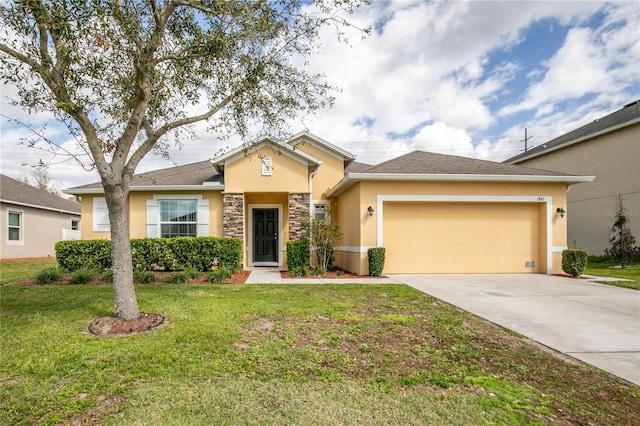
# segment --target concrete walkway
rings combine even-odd
[[[247,284],[318,284],[343,283],[382,284],[398,284],[398,282],[390,278],[378,278],[374,277],[368,278],[337,278],[333,279],[317,278],[282,278],[279,269],[273,268],[257,268],[252,270],[249,276],[245,282]]]
[[[590,364],[640,386],[640,291],[604,285],[582,280],[535,274],[509,275],[443,275],[395,274],[390,276],[394,279],[516,332],[551,348]]]

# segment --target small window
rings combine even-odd
[[[22,213],[20,212],[8,211],[8,230],[7,234],[8,238],[8,241],[12,241],[17,242],[22,241]]]
[[[160,237],[165,238],[184,236],[189,236],[193,237],[197,236],[197,200],[159,200],[160,224]]]
[[[326,219],[326,206],[322,204],[318,204],[314,206],[315,210],[315,218],[322,220]]]
[[[78,229],[79,231],[80,222],[78,219],[71,219],[71,230],[77,231]]]

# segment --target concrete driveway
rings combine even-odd
[[[523,335],[544,345],[590,364],[640,386],[640,291],[608,286],[587,281],[537,274],[507,275],[458,275],[394,274],[389,277]]]

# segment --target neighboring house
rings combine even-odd
[[[593,255],[601,255],[610,245],[619,200],[622,200],[633,236],[640,242],[640,99],[608,115],[505,161],[508,163],[578,175],[595,175],[594,183],[569,187],[567,220],[568,224],[568,241],[570,246],[580,248]]]
[[[285,266],[286,242],[301,236],[301,218],[305,212],[326,217],[339,224],[343,237],[335,252],[336,265],[359,274],[368,274],[367,248],[379,246],[386,247],[385,273],[515,273],[528,272],[561,273],[561,252],[566,246],[566,221],[555,211],[566,208],[566,184],[591,181],[592,177],[570,175],[493,162],[416,151],[375,166],[356,163],[352,154],[307,132],[302,132],[284,144],[265,138],[206,161],[135,175],[130,186],[129,204],[131,237],[168,237],[181,235],[238,237],[244,242],[243,266]],[[66,193],[82,195],[82,213],[87,225],[82,228],[82,239],[109,238],[109,224],[102,187],[97,183],[69,189]]]
[[[67,200],[4,175],[0,175],[0,222],[1,232],[0,255],[1,259],[55,256],[54,246],[57,241],[80,238],[81,225],[80,204],[76,202]]]

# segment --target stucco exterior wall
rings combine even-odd
[[[222,224],[222,193],[219,191],[185,191],[177,193],[169,192],[131,192],[129,195],[129,211],[130,233],[131,238],[146,238],[147,200],[153,199],[154,195],[162,196],[162,195],[183,197],[187,200],[190,196],[197,195],[201,195],[203,199],[209,199],[209,236],[223,236]],[[110,233],[106,231],[95,232],[93,228],[93,201],[94,197],[102,197],[102,195],[83,195],[81,202],[81,211],[83,215],[84,226],[82,226],[81,235],[81,239],[110,239]]]
[[[2,259],[55,256],[55,243],[64,239],[64,230],[71,230],[71,219],[80,220],[80,215],[75,215],[23,206],[1,203],[0,208],[0,254]],[[8,240],[7,230],[8,226],[8,210],[22,213],[22,240],[18,242]]]
[[[566,207],[566,185],[562,183],[482,183],[460,182],[395,182],[361,181],[338,197],[338,209],[340,216],[340,226],[344,236],[339,249],[339,266],[357,273],[368,274],[367,248],[376,246],[378,238],[377,234],[379,213],[378,195],[392,195],[409,196],[413,195],[476,196],[523,196],[540,197],[541,220],[544,224],[540,231],[544,239],[541,244],[545,249],[545,255],[540,258],[546,260],[547,234],[546,222],[551,221],[551,245],[554,251],[552,268],[554,273],[561,273],[560,252],[567,246],[566,231],[566,218],[561,218],[555,212],[558,207]],[[374,214],[370,218],[367,210],[370,205],[375,209]],[[547,269],[546,261],[541,261],[542,270]],[[547,212],[549,202],[551,213],[550,219]]]
[[[322,161],[319,172],[313,176],[312,181],[313,188],[312,195],[312,200],[319,200],[325,198],[323,196],[327,191],[338,183],[344,176],[344,162],[343,160],[320,149],[306,142],[302,142],[296,145],[296,149],[299,149]]]
[[[583,249],[594,255],[604,254],[604,249],[610,247],[609,241],[612,235],[611,228],[614,223],[618,197],[622,199],[633,235],[640,241],[640,123],[618,130],[518,163],[520,165],[578,175],[591,175],[597,177],[593,182],[572,185],[567,195],[568,240],[570,245]]]
[[[224,172],[225,178],[225,191],[231,193],[254,192],[309,192],[308,166],[284,154],[280,153],[270,147],[266,146],[252,153],[225,166]],[[261,156],[270,156],[272,160],[272,174],[268,176],[262,176]]]

